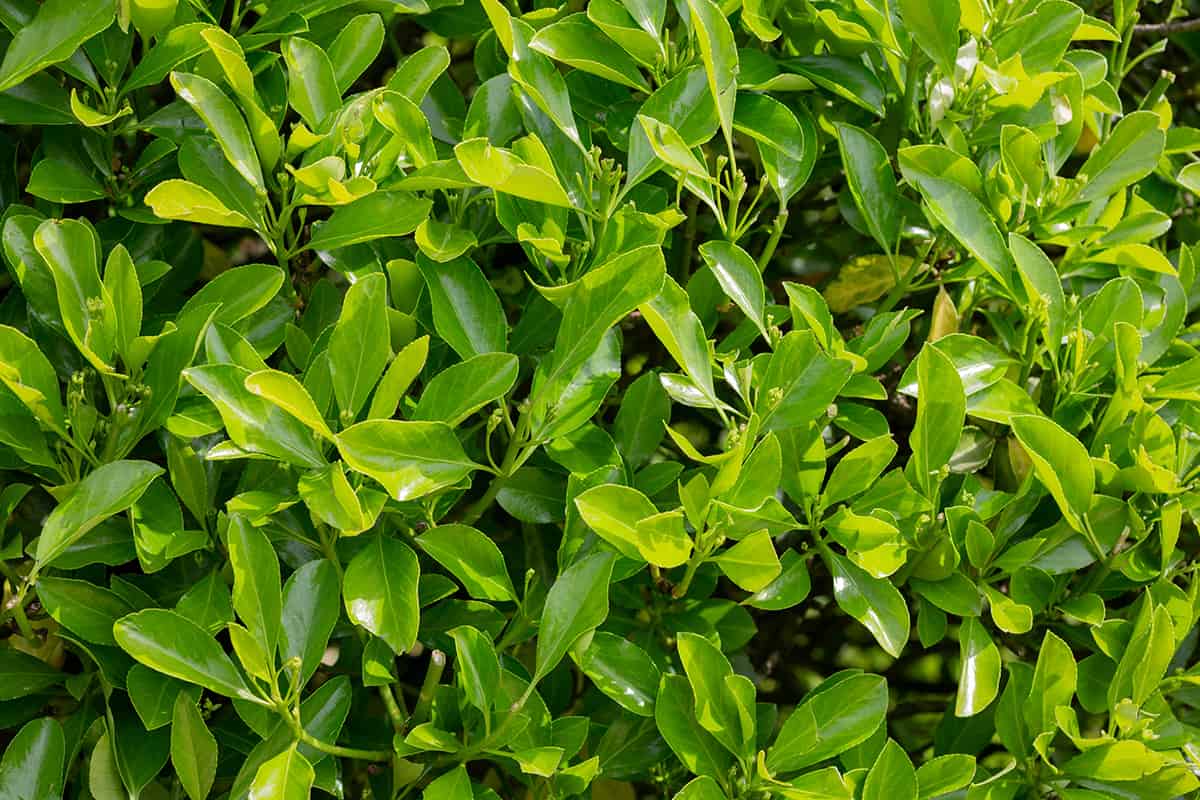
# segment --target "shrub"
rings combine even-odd
[[[7,44],[0,70],[2,239],[7,289],[0,307],[0,731],[0,798],[510,798],[830,799],[1175,798],[1200,788],[1197,542],[1200,406],[1194,201],[1200,130],[1174,123],[1163,38],[1198,26],[1140,22],[1136,0],[1080,5],[1064,0],[600,1],[534,8],[515,0],[232,0],[15,0],[0,9]]]

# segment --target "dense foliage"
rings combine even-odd
[[[292,800],[296,798],[624,798],[846,800],[1172,799],[1200,788],[1199,540],[1200,406],[1194,194],[1200,191],[1200,139],[1190,85],[1177,92],[1163,66],[1190,72],[1193,25],[1168,6],[1044,0],[595,0],[534,8],[524,0],[0,0],[0,88],[3,299],[0,303],[0,799]]]

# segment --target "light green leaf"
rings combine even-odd
[[[288,102],[300,115],[313,132],[323,132],[327,119],[339,108],[341,101],[337,78],[329,58],[321,47],[307,39],[293,37],[285,40],[280,48],[287,65],[288,79]]]
[[[381,533],[358,553],[347,566],[343,585],[344,604],[350,620],[384,641],[398,654],[410,651],[416,641],[419,619],[418,581],[420,572],[417,557],[408,546]]]
[[[443,423],[389,420],[369,420],[352,426],[337,436],[338,449],[350,467],[379,481],[394,499],[404,501],[418,498],[459,482],[478,467],[467,457],[452,429]]]
[[[152,481],[164,471],[160,466],[143,461],[116,461],[97,468],[75,486],[68,497],[51,512],[44,522],[37,544],[37,563],[42,567],[48,566],[65,551],[104,520],[130,507],[149,487]]]
[[[905,29],[910,33],[917,44],[936,64],[944,77],[955,78],[955,62],[959,45],[959,35],[960,5],[959,0],[900,0],[899,10]]]
[[[229,163],[261,194],[265,189],[260,163],[244,118],[238,108],[222,90],[206,78],[192,74],[180,72],[171,72],[171,82],[177,93],[203,120],[216,139]]]
[[[1054,498],[1067,522],[1078,531],[1083,531],[1084,519],[1091,505],[1095,487],[1095,475],[1088,452],[1077,439],[1052,420],[1037,415],[1020,415],[1012,418],[1012,428],[1033,464],[1034,473]]]
[[[723,241],[710,241],[700,246],[700,254],[716,278],[722,289],[738,306],[755,325],[765,339],[770,339],[766,326],[766,295],[761,274],[753,259],[738,245]]]
[[[834,596],[839,606],[865,626],[884,650],[898,659],[908,639],[910,628],[910,618],[907,605],[903,597],[887,578],[875,578],[860,567],[841,555],[829,551],[823,554],[833,576]]]
[[[387,314],[387,279],[379,272],[358,280],[350,287],[344,299],[341,314],[329,340],[330,371],[335,395],[344,425],[352,423],[364,405],[387,365],[391,355]]]
[[[493,540],[477,529],[461,524],[446,524],[433,527],[416,539],[420,548],[458,579],[472,597],[495,601],[515,601],[517,597],[507,570],[503,556]]]
[[[935,487],[940,481],[939,472],[948,464],[958,445],[966,412],[966,400],[961,380],[953,362],[934,346],[925,346],[917,360],[918,386],[918,407],[917,420],[908,440],[913,454],[913,470],[930,498]]]
[[[147,609],[120,619],[114,626],[114,635],[118,644],[139,662],[153,669],[184,681],[197,684],[225,696],[262,703],[249,689],[233,663],[211,636],[188,618],[176,612],[163,609]]]
[[[191,800],[205,800],[208,796],[215,779],[218,751],[217,742],[203,720],[194,698],[180,691],[175,700],[171,729],[171,762],[181,784]]]
[[[562,572],[548,591],[540,624],[536,650],[536,668],[529,690],[551,671],[580,637],[598,627],[608,615],[608,599],[609,585],[615,558],[611,553],[597,552],[582,558]]]
[[[304,249],[325,251],[337,249],[382,238],[404,236],[412,232],[427,216],[432,205],[431,201],[404,191],[377,191],[347,205],[339,207],[328,220],[314,227],[314,233]]]
[[[53,64],[67,60],[86,41],[110,26],[114,19],[115,5],[108,0],[48,0],[40,6],[31,22],[19,28],[9,44],[0,67],[0,93],[13,88],[35,73]]]
[[[298,744],[293,744],[278,755],[262,764],[259,768],[249,789],[248,800],[308,800],[315,777],[312,765],[298,750]]]
[[[771,536],[763,530],[751,534],[722,552],[713,559],[727,577],[744,590],[752,593],[761,590],[777,577],[782,570]]]
[[[895,178],[887,153],[875,137],[863,129],[841,122],[837,127],[837,138],[842,161],[853,198],[873,237],[887,255],[894,253],[900,230],[900,198]]]
[[[961,662],[955,711],[957,717],[970,717],[984,710],[994,699],[998,693],[1001,668],[1000,653],[978,618],[970,617],[963,620],[959,632],[960,658]]]

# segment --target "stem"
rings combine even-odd
[[[416,726],[424,722],[430,712],[435,691],[441,680],[446,662],[446,656],[441,650],[432,650],[429,666],[415,707],[410,721]]]
[[[503,486],[504,480],[512,474],[523,460],[521,456],[529,426],[529,414],[522,414],[517,424],[516,429],[510,438],[503,459],[496,476],[492,480],[482,496],[464,509],[459,519],[462,524],[470,525],[475,522],[491,507]]]
[[[707,553],[694,553],[688,564],[681,582],[675,586],[671,593],[673,598],[678,599],[683,597],[689,588],[691,583],[695,576],[699,567],[707,559]]]
[[[32,642],[36,641],[37,637],[29,621],[24,608],[25,602],[25,595],[28,587],[27,583],[19,595],[14,600],[11,609],[22,635],[27,639]]]
[[[289,715],[294,733],[298,740],[320,751],[331,755],[368,761],[387,761],[391,759],[393,754],[391,751],[379,750],[368,750],[329,744],[318,739],[304,730],[298,719]]]
[[[391,689],[390,685],[378,686],[380,696],[389,716],[393,729],[398,733],[404,728],[404,716]]]
[[[764,272],[774,253],[781,238],[789,216],[786,206],[782,206],[773,223],[771,234],[758,258],[757,265],[760,273]]]
[[[1200,30],[1200,17],[1172,22],[1133,25],[1133,33],[1140,35],[1168,35],[1191,32]]]

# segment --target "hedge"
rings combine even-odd
[[[307,797],[451,800],[763,800],[1171,800],[1200,790],[1200,536],[1200,282],[1196,282],[1200,145],[1193,75],[1200,39],[1186,4],[1032,0],[570,0],[2,0],[0,81],[0,289],[0,800],[300,800]]]

